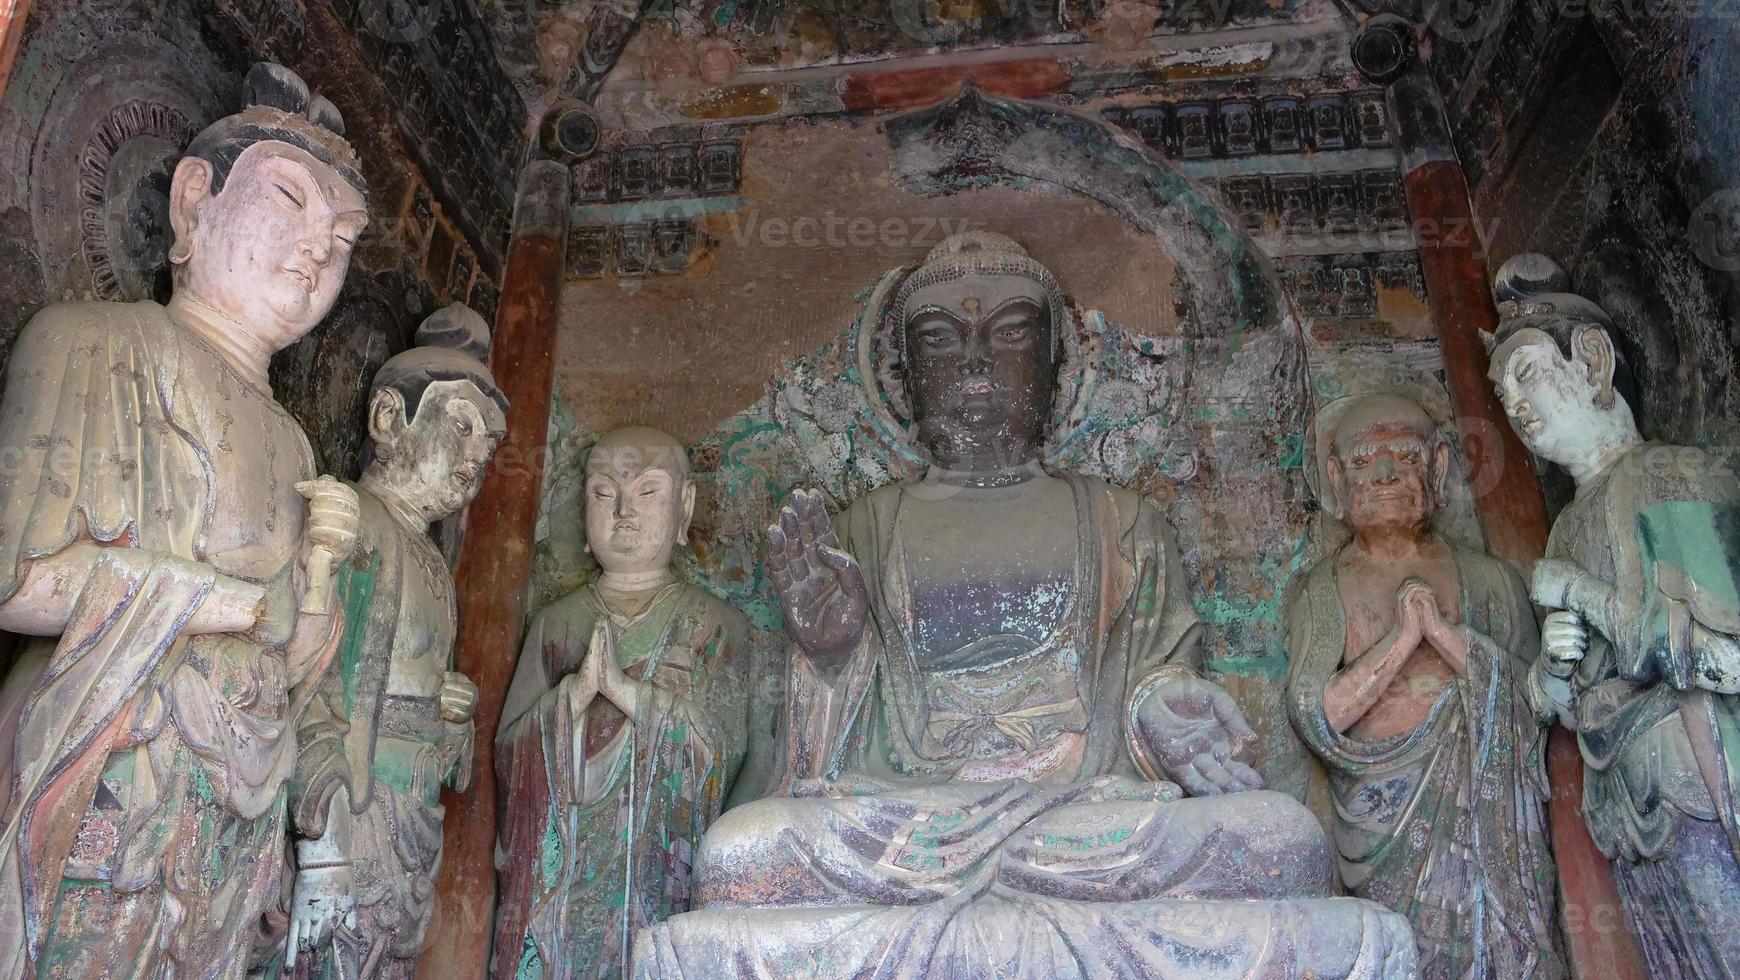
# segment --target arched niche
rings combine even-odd
[[[875,384],[876,289],[924,256],[923,247],[826,252],[758,248],[763,239],[741,230],[749,218],[795,222],[895,199],[910,210],[959,217],[994,207],[973,225],[1013,235],[1058,275],[1074,306],[1085,344],[1069,379],[1077,395],[1059,409],[1049,464],[1142,490],[1166,512],[1180,533],[1190,590],[1208,628],[1207,666],[1240,700],[1263,738],[1263,767],[1276,787],[1304,795],[1306,766],[1279,705],[1286,660],[1279,639],[1286,582],[1303,563],[1311,502],[1303,469],[1310,389],[1302,337],[1264,256],[1202,186],[1097,118],[1044,104],[999,98],[969,87],[943,104],[893,118],[879,127],[781,128],[750,144],[738,213],[708,216],[709,255],[678,277],[571,282],[566,296],[535,588],[539,605],[572,589],[592,573],[581,536],[580,454],[599,431],[630,423],[660,424],[690,443],[701,488],[689,574],[747,611],[760,636],[757,718],[773,718],[784,667],[779,611],[762,568],[765,529],[792,488],[820,487],[838,507],[879,485],[916,474],[919,464]]]

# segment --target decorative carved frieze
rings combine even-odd
[[[600,204],[637,201],[652,198],[662,199],[735,195],[740,186],[742,146],[736,134],[703,134],[690,130],[616,136],[615,145],[573,164],[573,199],[579,204]]]
[[[1298,257],[1285,260],[1279,273],[1283,287],[1304,316],[1312,320],[1370,320],[1378,316],[1378,290],[1406,289],[1423,300],[1425,294],[1416,252],[1396,252]]]
[[[585,224],[573,227],[569,233],[567,275],[570,280],[602,278],[613,273],[626,279],[682,273],[698,253],[704,237],[696,220],[686,217],[670,216],[653,220],[639,220],[613,224]]]
[[[1394,145],[1388,108],[1381,91],[1318,94],[1304,99],[1288,96],[1166,102],[1140,106],[1120,106],[1102,110],[1103,118],[1134,133],[1144,143],[1169,158],[1191,161],[1259,155],[1383,148]]]
[[[1238,215],[1245,229],[1253,233],[1279,232],[1288,234],[1315,233],[1340,234],[1405,230],[1410,225],[1400,173],[1387,168],[1348,172],[1230,175],[1213,182],[1223,202]]]

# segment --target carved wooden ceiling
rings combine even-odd
[[[502,68],[534,110],[561,95],[590,98],[605,82],[720,85],[749,73],[868,63],[904,57],[978,51],[1012,45],[1103,43],[1112,51],[1134,47],[1155,36],[1246,29],[1340,16],[1343,0],[569,0],[473,0],[495,39]]]

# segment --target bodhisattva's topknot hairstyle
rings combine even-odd
[[[206,160],[213,167],[212,194],[220,193],[237,159],[249,147],[260,142],[279,141],[298,147],[336,170],[348,182],[366,195],[367,189],[358,157],[344,137],[344,122],[337,108],[328,100],[312,93],[298,74],[278,64],[259,63],[250,70],[243,84],[243,110],[218,120],[195,137],[184,155]]]

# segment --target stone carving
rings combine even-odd
[[[1411,245],[1406,206],[1398,170],[1379,168],[1344,173],[1318,174],[1240,174],[1220,178],[1215,184],[1220,196],[1239,217],[1246,229],[1255,233],[1278,232],[1296,234],[1311,232],[1343,234],[1359,231],[1388,233],[1373,239],[1388,247],[1399,248]]]
[[[111,109],[79,155],[79,220],[83,238],[80,246],[99,297],[108,301],[153,294],[152,273],[164,266],[168,245],[165,238],[168,191],[177,150],[191,141],[198,131],[177,108],[134,98]]]
[[[887,279],[870,304],[902,354],[884,378],[891,409],[910,422],[930,465],[925,477],[880,488],[831,519],[819,495],[799,490],[769,533],[768,560],[792,638],[777,796],[733,808],[706,835],[696,863],[696,910],[641,932],[634,961],[638,976],[843,976],[878,971],[939,976],[1242,975],[1259,968],[1289,975],[1400,977],[1413,967],[1412,942],[1401,918],[1361,900],[1327,900],[1333,870],[1317,821],[1291,798],[1267,792],[1191,800],[1260,787],[1260,777],[1237,757],[1255,738],[1228,694],[1195,673],[1201,627],[1186,594],[1177,549],[1162,516],[1138,495],[1089,478],[1051,476],[1040,467],[1060,369],[1078,332],[1059,284],[1012,240],[980,231],[945,240],[912,275]]]
[[[1225,98],[1213,103],[1195,101],[1179,103],[1161,102],[1137,106],[1121,106],[1102,110],[1102,116],[1114,124],[1129,129],[1155,151],[1174,159],[1234,158],[1255,153],[1281,154],[1361,148],[1386,148],[1392,145],[1387,106],[1381,91],[1364,90],[1346,93],[1325,93],[1310,99],[1308,107],[1292,96],[1272,96],[1257,103],[1245,98]],[[1357,125],[1349,127],[1348,116],[1353,116]]]
[[[1740,481],[1718,461],[1699,450],[1650,442],[1641,437],[1630,406],[1636,393],[1608,316],[1590,300],[1559,292],[1564,275],[1545,257],[1525,254],[1501,268],[1498,289],[1506,314],[1492,344],[1491,378],[1521,440],[1532,452],[1568,470],[1578,489],[1552,528],[1545,558],[1534,568],[1531,595],[1550,612],[1542,629],[1542,654],[1530,678],[1538,700],[1578,734],[1585,765],[1583,816],[1598,847],[1612,860],[1626,911],[1653,977],[1727,977],[1740,970],[1740,933],[1734,914],[1740,900],[1740,697]]]
[[[0,628],[34,636],[0,694],[0,781],[9,791],[0,855],[0,975],[240,977],[249,937],[280,877],[285,847],[285,789],[295,763],[295,726],[336,646],[343,616],[322,609],[332,565],[345,559],[356,537],[358,503],[347,485],[317,476],[307,438],[272,398],[266,372],[270,355],[307,333],[330,309],[347,272],[352,246],[366,223],[364,184],[335,110],[284,69],[262,64],[246,79],[246,109],[201,131],[175,169],[169,192],[175,291],[170,304],[66,303],[44,309],[27,327],[12,353],[0,414],[7,471],[0,483]]]
[[[457,625],[451,572],[428,531],[429,525],[463,509],[480,489],[485,468],[505,430],[507,403],[484,363],[489,348],[488,327],[476,313],[454,305],[429,318],[418,332],[419,346],[388,360],[375,377],[367,421],[373,453],[357,485],[362,526],[356,551],[338,576],[337,589],[348,620],[339,658],[302,723],[292,808],[299,839],[286,962],[312,977],[412,977],[433,909],[442,845],[442,785],[463,789],[469,784],[475,685],[449,668]]]
[[[703,832],[719,813],[743,759],[748,718],[747,622],[740,613],[671,573],[672,551],[686,542],[696,494],[685,449],[667,434],[631,427],[607,435],[592,448],[586,462],[585,520],[587,547],[603,569],[600,578],[541,611],[532,623],[507,698],[496,744],[502,819],[498,837],[500,895],[492,976],[615,977],[623,972],[635,931],[690,907],[690,867]]]
[[[166,11],[162,17],[107,20],[97,10],[37,7],[40,21],[21,53],[20,64],[40,63],[62,66],[43,77],[27,111],[15,94],[3,113],[8,136],[0,144],[0,212],[16,205],[28,211],[31,227],[24,237],[41,258],[42,278],[48,297],[167,302],[172,287],[167,252],[173,236],[168,218],[171,177],[185,147],[207,125],[234,110],[233,99],[240,82],[202,43],[198,27]]]
[[[1566,974],[1554,937],[1555,876],[1547,835],[1543,758],[1545,731],[1528,695],[1525,671],[1538,652],[1537,626],[1522,579],[1510,566],[1488,555],[1455,546],[1433,532],[1450,463],[1450,447],[1425,409],[1403,395],[1375,394],[1341,399],[1318,413],[1317,428],[1324,509],[1351,531],[1351,540],[1308,572],[1288,599],[1289,711],[1293,725],[1330,773],[1338,865],[1348,890],[1408,915],[1416,937],[1422,976],[1452,980],[1468,976],[1557,978]]]

